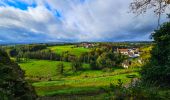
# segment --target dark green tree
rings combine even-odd
[[[62,75],[64,72],[64,64],[62,62],[57,65],[57,70],[58,74]]]
[[[73,62],[72,60],[72,70],[76,72],[79,70],[80,70],[84,69],[82,68],[82,64],[79,60],[79,59],[76,58]]]
[[[96,70],[101,69],[97,66],[96,61],[91,60],[90,63],[91,68],[92,70]]]
[[[6,52],[0,49],[0,100],[34,100],[36,97],[34,90],[24,79],[24,73],[17,64],[12,61],[11,61]]]
[[[149,63],[143,67],[142,74],[143,79],[146,80],[163,84],[169,84],[170,82],[170,73],[169,75],[170,69],[170,22],[167,22],[162,25],[161,26],[158,30],[154,30],[156,31],[152,34],[153,40],[154,38],[155,45],[151,53],[151,58],[150,63]]]

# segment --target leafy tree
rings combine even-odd
[[[57,65],[57,70],[58,74],[61,74],[61,76],[64,72],[64,64],[62,62]]]
[[[30,86],[28,84],[24,79],[24,73],[17,64],[12,61],[11,61],[6,52],[0,49],[0,100],[34,100],[36,97],[34,89]]]
[[[150,63],[149,63],[143,67],[142,74],[143,79],[146,80],[163,84],[169,84],[170,82],[170,73],[169,75],[170,69],[170,22],[166,22],[168,23],[164,23],[158,30],[155,30],[155,32],[152,36],[155,41],[155,45],[153,49],[152,48],[151,57]]]
[[[104,53],[100,56],[98,57],[97,61],[96,61],[98,66],[99,66],[100,69],[105,68],[111,68],[115,66],[115,61],[112,60],[111,57],[112,59],[112,54],[108,53],[104,52],[106,53]]]
[[[96,70],[100,69],[99,68],[96,63],[96,61],[91,60],[90,63],[91,69]]]
[[[82,70],[82,63],[77,59],[73,61],[72,64],[72,70],[76,72],[76,71],[81,70]]]

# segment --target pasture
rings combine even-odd
[[[85,52],[89,52],[91,50],[89,48],[77,47],[74,46],[76,45],[65,45],[61,46],[56,46],[48,47],[49,49],[58,54],[62,54],[62,52],[69,52],[71,54],[78,56],[81,54]]]
[[[25,76],[30,78],[34,78],[36,77],[41,78],[45,78],[57,76],[57,66],[60,62],[61,63],[61,61],[57,61],[43,60],[39,60],[31,59],[27,62],[19,63],[19,64],[21,67],[25,72]],[[72,67],[71,68],[71,63],[69,62],[62,62],[63,63],[65,67],[64,66],[64,71],[68,73],[72,73],[71,69]],[[83,64],[84,69],[85,68],[87,68],[90,66],[87,64]]]
[[[127,76],[132,75],[136,76],[134,77],[139,77],[138,71],[141,69],[137,68],[126,69],[118,68],[113,68],[113,71],[108,72],[100,70],[90,70],[89,68],[89,64],[83,64],[83,66],[85,70],[76,72],[76,73],[71,71],[71,63],[67,62],[63,62],[64,66],[64,73],[66,74],[62,75],[58,75],[57,72],[57,64],[61,62],[59,61],[58,61],[38,60],[31,60],[29,61],[24,63],[20,63],[21,68],[25,71],[26,79],[31,80],[32,80],[32,84],[35,88],[36,91],[39,96],[45,96],[64,95],[81,94],[96,93],[101,92],[101,88],[103,88],[107,87],[112,83],[116,84],[118,79],[121,79],[124,84],[128,84],[130,82],[131,78]]]

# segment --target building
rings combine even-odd
[[[122,54],[125,55],[126,55],[132,58],[135,58],[140,56],[139,49],[135,48],[131,49],[118,49],[117,47],[117,52]]]
[[[85,48],[91,48],[95,46],[93,43],[82,43],[82,46]]]
[[[128,55],[128,51],[129,53],[128,49],[117,49],[117,52],[122,53],[120,54]]]

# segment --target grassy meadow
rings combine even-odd
[[[60,62],[61,63],[61,61],[57,61],[43,60],[37,60],[33,59],[35,60],[29,60],[28,62],[24,62],[19,64],[25,72],[25,76],[28,77],[37,78],[35,77],[41,78],[45,78],[57,76],[57,66]],[[71,63],[69,62],[62,62],[63,63],[65,67],[64,68],[65,72],[70,73],[72,73],[71,68]],[[90,66],[87,64],[83,64],[84,69],[85,68],[87,68]]]
[[[89,70],[89,65],[87,64],[83,64],[83,66],[85,70],[83,71],[79,71],[75,73],[70,70],[71,68],[71,63],[67,62],[63,62],[64,66],[65,66],[64,69],[65,74],[63,75],[58,75],[57,72],[57,64],[61,62],[59,61],[39,60],[31,60],[29,61],[24,63],[20,63],[21,68],[25,71],[25,73],[26,79],[31,80],[32,80],[32,84],[35,88],[36,91],[39,96],[45,96],[62,95],[79,94],[96,93],[101,92],[101,88],[103,88],[107,87],[112,83],[116,84],[119,78],[120,79],[121,79],[124,84],[128,84],[130,82],[131,78],[127,77],[130,75],[134,75],[135,77],[139,77],[138,71],[141,69],[136,68],[126,69],[116,68],[109,72],[100,70]]]
[[[55,46],[49,47],[49,49],[57,53],[58,54],[62,54],[62,52],[67,52],[67,51],[72,54],[78,56],[83,53],[85,52],[89,52],[91,50],[89,48],[77,47],[74,46],[76,45],[65,45],[61,46]]]
[[[59,61],[51,60],[31,59],[26,60],[28,61],[22,61],[18,63],[21,67],[21,69],[25,71],[25,79],[34,87],[36,92],[39,97],[58,96],[64,97],[74,95],[85,96],[85,98],[91,97],[90,95],[95,98],[102,97],[106,97],[103,95],[107,94],[105,90],[103,90],[107,88],[112,84],[118,84],[118,81],[120,78],[123,83],[123,85],[128,85],[131,81],[133,78],[137,78],[141,76],[139,75],[140,67],[133,67],[126,69],[119,67],[115,67],[113,66],[111,70],[106,69],[98,70],[91,69],[90,64],[86,63],[83,63],[82,66],[83,69],[75,72],[72,68],[72,62]],[[44,50],[46,50],[50,49],[53,52],[60,55],[64,52],[67,52],[77,57],[81,55],[82,53],[86,52],[90,52],[92,49],[89,48],[77,47],[74,45],[65,45],[61,46],[54,46],[46,47],[48,48]],[[57,73],[59,72],[58,65],[62,63],[64,65],[64,69],[63,67],[64,73],[62,74]]]

